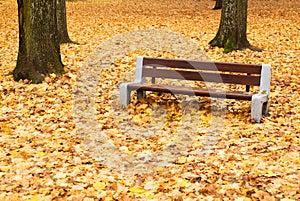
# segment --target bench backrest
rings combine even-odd
[[[136,78],[141,79],[146,77],[159,78],[179,79],[186,80],[212,82],[221,83],[238,84],[252,86],[261,86],[261,90],[265,90],[269,93],[271,68],[270,65],[243,64],[233,63],[212,62],[200,61],[188,60],[170,59],[156,58],[142,57],[137,57],[137,71]],[[263,84],[260,82],[264,82]]]

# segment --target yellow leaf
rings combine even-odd
[[[184,164],[186,161],[187,160],[186,157],[182,156],[178,158],[177,163],[180,164]]]
[[[39,197],[38,196],[35,196],[31,197],[32,198],[25,200],[28,201],[38,201],[39,199]]]
[[[186,187],[189,182],[187,181],[189,180],[184,180],[180,183],[180,187]]]
[[[101,190],[105,189],[106,185],[104,182],[97,182],[93,184],[93,187],[97,190]]]
[[[277,121],[279,124],[280,125],[284,125],[285,124],[285,120],[284,117],[279,117],[278,116]]]
[[[139,123],[143,123],[143,122],[140,116],[138,115],[137,115],[133,117],[132,120],[133,122],[139,124]]]
[[[56,74],[52,73],[50,75],[51,78],[56,78]]]
[[[129,191],[133,193],[144,194],[148,192],[148,191],[145,190],[138,187],[132,187],[128,189],[130,190]]]
[[[3,172],[7,172],[11,169],[7,166],[3,167],[1,167],[1,171]]]
[[[11,151],[10,153],[12,157],[16,157],[18,154],[19,153],[15,150]]]
[[[127,149],[127,150],[124,151],[124,153],[128,154],[132,154],[132,152],[131,151]]]
[[[46,167],[49,168],[51,168],[53,165],[52,164],[48,162],[47,164],[46,162]]]
[[[42,157],[46,155],[46,153],[44,152],[39,151],[38,153],[37,151],[38,157]]]
[[[2,131],[2,132],[10,134],[12,131],[10,127],[9,127],[5,124],[0,124],[0,131]]]
[[[138,106],[136,110],[138,111],[146,109],[148,106],[148,104],[142,104]]]
[[[152,111],[152,109],[151,108],[147,108],[145,111],[146,114],[150,114]]]
[[[67,152],[71,149],[68,147],[67,147],[63,148],[64,153],[65,152]]]

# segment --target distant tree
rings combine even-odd
[[[60,44],[61,43],[72,43],[72,42],[69,36],[67,28],[66,10],[66,0],[56,0],[57,10],[56,8],[57,22],[58,36]]]
[[[19,49],[18,53],[17,64],[13,72],[14,79],[17,81],[21,79],[26,79],[31,80],[32,83],[38,83],[43,82],[45,75],[52,73],[59,74],[65,73],[61,59],[57,27],[56,8],[56,0],[17,0],[18,6],[19,34]]]
[[[243,49],[251,46],[250,45],[247,39],[246,33],[247,29],[247,14],[248,0],[223,0],[222,8],[220,26],[219,24],[219,29],[215,37],[209,44],[212,46],[224,47],[224,52],[227,53],[233,50],[239,49]]]
[[[224,0],[216,0],[216,1],[215,5],[213,9],[217,10],[215,9],[221,9],[222,7],[222,1]]]

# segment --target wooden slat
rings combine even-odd
[[[245,64],[233,63],[229,63],[215,62],[214,64],[216,65],[218,70],[220,71],[231,72],[237,72],[253,74],[261,74],[262,65],[250,64]]]
[[[165,85],[155,85],[135,84],[131,84],[127,86],[129,87],[128,88],[132,90],[139,90],[159,92],[188,95],[205,96],[209,97],[222,98],[233,99],[246,100],[251,101],[252,95],[253,94],[247,94],[235,92],[220,92],[204,89],[193,88],[181,87],[176,87]]]
[[[255,74],[259,74],[261,73],[262,65],[250,64],[229,63],[217,62],[201,61],[189,60],[171,59],[157,58],[153,58],[145,57],[143,60],[143,65],[148,66],[161,66],[175,68],[193,69],[200,70],[218,71],[231,72],[237,72]]]
[[[143,71],[143,77],[167,78],[172,79],[190,80],[197,81],[213,82],[222,83],[239,84],[244,85],[259,86],[260,84],[260,76],[243,75],[223,74],[208,72],[198,72],[192,71],[174,70],[158,69],[150,68],[144,68]]]

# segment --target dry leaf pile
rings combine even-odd
[[[278,200],[287,201],[300,199],[300,117],[299,113],[300,87],[299,69],[300,47],[300,22],[299,17],[300,3],[296,0],[249,0],[248,39],[252,45],[261,48],[263,52],[254,52],[250,50],[236,51],[224,55],[221,48],[210,48],[207,43],[216,35],[219,23],[220,11],[212,11],[215,1],[177,0],[167,1],[159,0],[151,1],[115,0],[71,1],[67,2],[67,9],[69,32],[71,39],[81,44],[61,44],[61,52],[67,73],[63,76],[49,75],[41,85],[28,85],[26,81],[14,82],[10,73],[15,66],[18,48],[17,4],[14,0],[0,1],[0,77],[0,200],[125,200],[246,200]],[[74,89],[80,70],[88,64],[87,60],[99,47],[101,43],[119,34],[146,29],[162,29],[182,34],[199,45],[211,60],[218,61],[250,63],[270,63],[273,69],[272,74],[270,115],[264,118],[261,124],[254,124],[250,117],[250,102],[226,100],[225,111],[213,110],[221,103],[207,98],[183,97],[176,98],[170,95],[153,93],[139,101],[134,98],[127,109],[120,109],[118,93],[120,83],[133,80],[136,55],[175,58],[179,56],[169,50],[150,49],[128,52],[101,71],[95,98],[95,108],[99,130],[107,135],[112,143],[129,157],[137,153],[157,153],[172,139],[183,132],[195,134],[188,149],[179,157],[174,158],[168,167],[154,168],[152,173],[131,175],[115,170],[96,158],[77,131],[73,114],[74,102]],[[215,113],[223,111],[222,128],[219,132],[209,156],[202,153],[206,146],[204,138],[209,132],[214,138]],[[191,116],[194,121],[187,123]],[[95,60],[94,65],[102,63]]]

